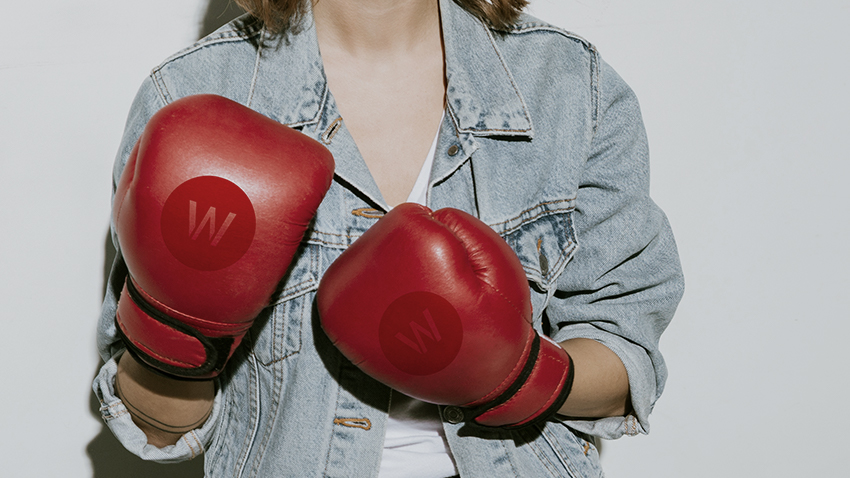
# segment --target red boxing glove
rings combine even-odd
[[[470,407],[476,423],[487,426],[518,427],[550,418],[564,403],[572,385],[573,371],[571,358],[559,345],[532,329],[530,293],[524,271],[514,252],[500,236],[475,217],[453,208],[435,211],[409,202],[391,210],[363,235],[329,267],[320,284],[317,298],[322,327],[339,350],[365,373],[410,396],[430,403]]]
[[[134,148],[119,181],[114,199],[113,218],[121,251],[130,271],[119,299],[116,323],[127,348],[144,364],[174,377],[205,379],[218,375],[259,312],[264,308],[285,273],[316,210],[330,186],[335,166],[330,152],[314,140],[229,99],[212,95],[196,95],[177,100],[158,111],[150,120]]]

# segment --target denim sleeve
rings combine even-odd
[[[683,293],[684,283],[674,238],[664,212],[649,198],[649,164],[648,145],[637,99],[632,91],[611,67],[600,61],[597,94],[598,101],[592,146],[580,180],[574,216],[578,247],[573,258],[558,279],[557,288],[546,310],[546,316],[553,338],[560,341],[576,338],[595,339],[608,347],[623,361],[629,377],[632,411],[628,416],[593,420],[572,420],[565,422],[571,427],[582,432],[609,439],[649,432],[648,416],[661,393],[667,376],[666,366],[658,347],[660,336],[670,321]]]
[[[194,458],[202,454],[208,447],[212,438],[213,431],[217,423],[220,410],[221,390],[216,391],[213,408],[210,418],[199,428],[185,433],[175,444],[161,448],[148,444],[146,435],[134,423],[127,408],[117,396],[114,389],[114,381],[117,370],[117,361],[123,351],[119,351],[116,355],[108,360],[101,368],[93,383],[93,390],[100,403],[100,409],[102,417],[115,436],[127,450],[143,459],[164,463],[180,462]]]
[[[117,439],[131,452],[144,459],[162,462],[173,462],[191,459],[204,451],[210,442],[219,412],[219,391],[216,396],[211,416],[201,428],[188,432],[174,445],[160,449],[148,444],[145,434],[134,424],[127,410],[114,391],[114,381],[117,368],[117,360],[124,351],[124,346],[117,334],[115,320],[118,300],[127,273],[115,233],[114,224],[111,224],[112,239],[117,252],[109,278],[97,330],[97,346],[104,364],[93,382],[93,390],[100,402],[102,417]],[[113,192],[131,151],[150,117],[165,104],[149,77],[142,85],[132,105],[113,169]]]

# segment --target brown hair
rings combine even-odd
[[[274,32],[281,32],[289,30],[297,26],[307,9],[309,0],[233,0],[241,7],[249,13],[263,22],[268,29]],[[496,30],[507,30],[516,22],[522,10],[527,4],[528,0],[452,0],[463,8]]]

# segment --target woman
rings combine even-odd
[[[241,1],[253,16],[233,22],[157,67],[143,85],[134,104],[115,166],[116,183],[145,122],[161,107],[181,97],[204,92],[227,96],[326,144],[336,160],[335,180],[316,214],[315,224],[266,315],[249,333],[219,381],[181,382],[150,373],[125,351],[114,326],[117,292],[106,295],[99,333],[100,353],[106,362],[94,384],[107,423],[129,450],[147,459],[178,462],[205,452],[207,476],[599,476],[601,472],[592,437],[614,438],[648,431],[647,417],[662,390],[667,370],[656,345],[682,294],[682,278],[672,234],[664,216],[648,196],[648,152],[638,106],[633,93],[585,40],[520,13],[525,0],[322,0]],[[319,277],[344,249],[387,211],[405,201],[461,209],[478,217],[506,239],[518,256],[529,281],[535,328],[558,341],[574,362],[574,381],[568,397],[556,414],[544,423],[513,430],[467,424],[457,407],[439,407],[410,399],[369,378],[340,356],[315,325],[314,301]],[[125,270],[114,269],[109,290],[124,282]]]

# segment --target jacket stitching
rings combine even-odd
[[[244,41],[262,34],[262,29],[258,28],[257,22],[251,22],[246,29],[247,31],[230,30],[223,32],[220,36],[212,37],[208,37],[199,41],[169,57],[156,68],[161,69],[166,65],[174,61],[204,48],[222,43],[230,43]]]
[[[515,132],[519,131],[524,132],[533,132],[533,126],[532,121],[528,114],[528,108],[520,92],[512,75],[495,43],[495,40],[490,29],[486,29],[487,34],[491,45],[508,77],[514,91],[523,107],[523,115],[529,125],[528,129],[520,130],[506,130]]]
[[[103,419],[106,421],[107,420],[111,420],[127,414],[129,413],[127,409],[125,407],[125,409],[117,411],[118,412],[111,412],[110,411],[108,415],[103,415]]]
[[[515,217],[497,224],[501,224],[516,219],[521,216],[533,210],[542,206],[560,203],[565,202],[573,202],[575,199],[567,199],[565,200],[559,200],[547,201],[539,203],[533,206],[522,211]],[[571,206],[565,209],[558,209],[561,210],[567,210],[575,208]]]
[[[558,476],[559,472],[555,463],[545,454],[536,440],[528,440],[528,443],[531,445],[530,448],[541,462],[543,466],[548,469],[552,476]]]
[[[188,434],[185,434],[181,436],[182,441],[184,441],[189,449],[191,453],[191,459],[193,459],[197,456],[192,445],[188,440],[187,435]]]
[[[326,110],[329,94],[329,88],[326,79],[323,79],[323,89],[318,107],[314,117],[306,120],[287,124],[289,126],[293,127],[310,125],[311,124],[315,125],[314,131],[317,133],[322,119],[325,114],[325,108]]]
[[[241,478],[243,473],[258,430],[260,420],[258,403],[259,405],[259,375],[256,364],[257,362],[255,353],[249,353],[248,356],[251,361],[253,366],[249,368],[249,404],[250,418],[253,425],[249,431],[250,434],[243,441],[242,446],[235,462],[234,476]],[[253,382],[250,378],[253,377]]]
[[[504,235],[509,235],[522,227],[530,223],[543,216],[555,214],[563,212],[570,212],[574,210],[574,207],[571,207],[555,209],[543,211],[532,216],[524,220],[520,223],[515,226],[509,228],[504,231]],[[494,224],[494,226],[504,224],[513,220],[515,220],[518,218],[513,218],[513,219],[505,221],[501,223]]]
[[[568,452],[561,447],[559,442],[554,442],[547,433],[545,425],[540,427],[541,435],[550,447],[561,462],[564,468],[573,476],[581,476],[574,468]]]
[[[508,223],[517,220],[522,216],[542,206],[566,202],[570,203],[575,202],[573,198],[565,200],[555,200],[538,203],[533,206],[522,211],[515,216],[504,221],[495,223],[491,223],[491,226],[496,226]],[[565,208],[562,208],[550,210],[546,210],[539,214],[531,218],[525,220],[526,222],[547,213],[554,212],[569,211],[574,209],[574,204]]]
[[[198,447],[199,453],[203,453],[204,449],[194,430],[190,430],[190,432]]]
[[[327,448],[328,448],[324,468],[324,474],[327,474],[329,467],[331,458],[331,454],[334,448],[335,437],[336,433],[332,433]],[[340,404],[342,397],[343,390],[341,386],[337,385],[337,396],[334,407],[334,415],[340,408]],[[336,384],[340,384],[342,380],[343,368],[342,362],[338,361],[337,362]]]
[[[273,389],[271,395],[269,416],[265,426],[265,430],[257,450],[257,459],[254,460],[254,466],[251,473],[255,476],[263,460],[264,453],[271,439],[273,424],[275,423],[279,407],[281,395],[280,391],[283,386],[283,374],[281,370],[278,374],[277,366],[273,371],[274,381]],[[278,363],[277,361],[272,363]]]
[[[601,92],[600,79],[601,75],[599,65],[598,51],[594,48],[591,52],[590,62],[591,61],[590,67],[591,110],[592,132],[592,136],[595,136],[598,129],[598,124]]]
[[[541,22],[530,22],[513,26],[508,32],[512,34],[519,35],[541,31],[546,31],[555,33],[568,39],[581,44],[588,51],[595,49],[594,45],[580,35],[557,27],[552,25]]]
[[[305,280],[285,288],[277,298],[269,305],[277,305],[292,298],[296,295],[315,286],[316,280],[311,276]]]
[[[287,336],[292,334],[292,329],[288,325],[288,317],[295,314],[287,314],[286,309],[279,314],[275,310],[274,315],[275,326],[272,329],[275,336],[271,360],[267,363],[263,363],[267,366],[286,359],[300,352],[301,348],[301,334],[300,330],[298,331],[297,344],[287,352],[284,352],[286,348],[285,344]],[[305,304],[302,301],[300,313],[296,317],[304,317]],[[276,324],[279,316],[281,327],[281,333],[278,334]]]
[[[170,103],[172,100],[171,94],[168,90],[164,80],[159,69],[157,69],[151,72],[151,77],[163,102],[166,104]]]
[[[522,476],[517,470],[512,458],[512,453],[508,450],[507,445],[507,440],[499,440],[504,450],[502,455],[508,457],[508,460],[513,471],[513,475],[518,477]]]
[[[568,242],[567,248],[561,249],[559,248],[560,255],[559,253],[554,265],[549,267],[549,274],[544,274],[536,269],[532,268],[524,268],[526,271],[539,274],[543,278],[547,280],[551,280],[551,278],[556,276],[560,273],[556,273],[562,266],[566,262],[572,257],[572,252],[577,248],[577,244],[571,220],[568,218],[560,220],[560,222],[564,223],[564,230],[568,232],[567,238]]]
[[[260,62],[263,50],[263,42],[259,42],[255,59],[254,69],[249,89],[249,92],[246,106],[251,107],[258,77],[259,77]]]

